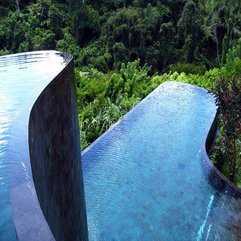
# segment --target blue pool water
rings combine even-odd
[[[28,119],[30,111],[36,99],[46,86],[63,68],[66,64],[65,59],[55,52],[33,52],[33,53],[4,56],[0,56],[0,241],[13,241],[17,240],[17,236],[13,219],[13,201],[11,197],[20,186],[25,186],[33,192],[32,178],[28,152]],[[27,193],[22,193],[23,198]],[[23,219],[27,219],[25,216]]]
[[[215,177],[212,165],[208,162],[204,148],[207,133],[216,113],[214,98],[203,89],[180,83],[166,82],[157,89],[121,120],[82,153],[89,236],[89,241],[130,241],[140,240],[155,241],[162,241],[217,240],[224,241],[239,240],[241,227],[241,199],[234,196],[228,185],[224,186],[219,177]],[[14,218],[22,210],[16,210],[16,202],[21,202],[28,197],[27,193],[34,193],[28,150],[28,117],[35,100],[47,85],[66,65],[64,57],[55,52],[37,52],[31,53],[0,57],[0,241],[17,241],[17,226],[21,228],[26,227],[27,214],[21,216],[21,220]],[[29,201],[30,205],[37,205]]]
[[[237,240],[237,221],[240,229],[240,199],[236,198],[226,189],[221,190],[212,178],[212,165],[208,164],[204,147],[206,137],[216,113],[215,98],[203,89],[184,84],[172,82],[166,82],[151,94],[112,128],[83,152],[82,156],[88,224],[90,241],[115,241],[120,240],[125,241],[129,240],[164,241],[218,240],[222,241]]]

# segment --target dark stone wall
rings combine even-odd
[[[78,119],[76,104],[73,60],[66,67],[44,90],[35,103],[30,114],[29,127],[29,147],[31,164],[34,183],[41,208],[56,241],[84,241],[88,240],[86,214],[83,181],[80,157],[80,143]]]
[[[215,114],[215,117],[213,121],[210,129],[207,136],[206,142],[205,144],[207,153],[211,153],[210,152],[212,148],[215,143],[215,140],[217,136],[217,128],[218,130],[217,123],[217,117]]]

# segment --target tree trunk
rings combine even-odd
[[[219,47],[219,43],[217,35],[217,29],[215,29],[214,34],[216,44],[216,48],[217,58],[218,65],[220,68],[220,58]]]
[[[234,154],[230,156],[233,156],[230,158],[233,158],[232,163],[232,173],[230,179],[230,180],[236,184],[236,141],[234,137],[233,142],[233,153],[231,154]]]
[[[16,10],[19,11],[20,11],[19,2],[19,0],[16,0]]]

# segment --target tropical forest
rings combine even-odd
[[[197,85],[205,88],[215,94],[218,107],[218,131],[215,143],[210,154],[211,159],[222,173],[237,185],[241,187],[241,0],[98,0],[0,0],[0,55],[39,50],[57,50],[73,54],[75,66],[75,77],[82,151],[88,146],[111,126],[159,85],[166,81],[177,81]]]

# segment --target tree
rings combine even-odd
[[[163,23],[160,28],[160,37],[161,47],[162,53],[161,51],[162,65],[162,69],[163,69],[175,59],[176,55],[175,46],[175,29],[172,22],[167,22],[169,23]]]
[[[91,40],[95,39],[99,36],[100,32],[99,21],[99,16],[98,11],[94,10],[91,6],[86,5],[82,3],[80,7],[75,10],[74,9],[73,19],[74,31],[76,36],[77,42],[82,47],[89,43]]]
[[[127,51],[127,50],[122,42],[116,42],[113,46],[112,48],[114,61],[115,67],[117,67],[122,63],[120,62],[124,62],[126,61]]]
[[[192,0],[188,0],[184,6],[181,16],[178,22],[178,27],[179,41],[183,44],[184,52],[184,60],[186,63],[190,63],[194,62],[195,53],[197,50],[198,46],[197,42],[198,42],[199,31],[201,23],[201,20],[199,11],[196,5]]]

